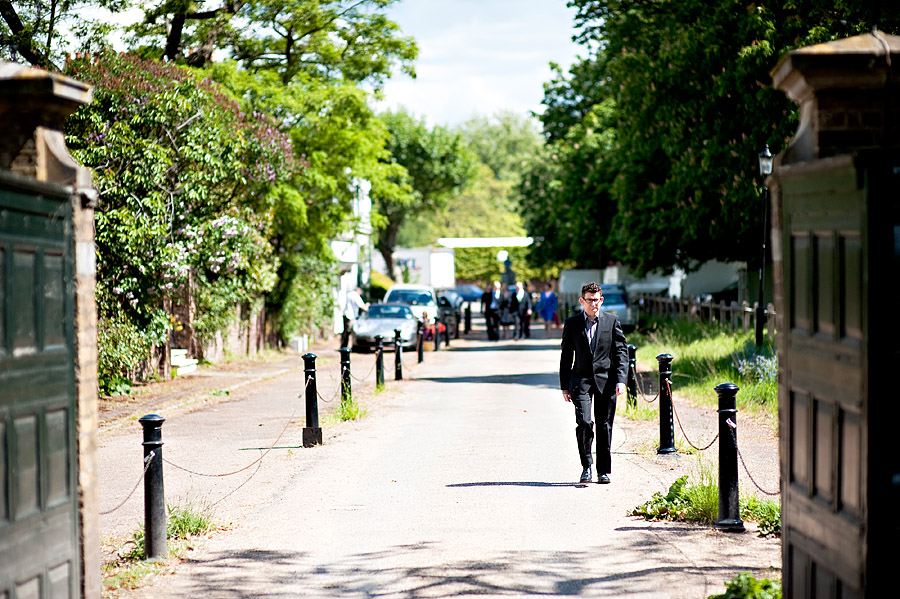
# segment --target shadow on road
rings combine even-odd
[[[505,486],[524,487],[586,487],[588,483],[574,482],[555,482],[533,481],[506,481],[502,482],[476,482],[449,484],[445,487],[457,488]]]
[[[420,380],[444,383],[463,383],[496,384],[507,385],[514,384],[553,389],[558,389],[559,376],[554,373],[526,373],[524,374],[504,374],[476,375],[449,377],[426,377],[416,378]]]
[[[442,351],[473,352],[514,351],[536,351],[559,350],[559,342],[548,341],[537,344],[531,342],[527,343],[518,343],[514,341],[506,340],[491,343],[486,345],[472,346],[454,346],[452,343],[449,348],[443,347]]]
[[[595,596],[622,597],[630,595],[659,597],[660,586],[677,585],[686,596],[697,596],[697,587],[704,590],[734,576],[742,568],[701,559],[685,560],[666,558],[673,553],[666,542],[671,536],[684,533],[657,529],[651,534],[636,531],[629,548],[647,557],[637,563],[626,561],[620,553],[604,546],[589,547],[574,551],[551,551],[529,550],[507,551],[431,563],[435,542],[406,543],[381,550],[350,554],[333,561],[317,559],[315,552],[260,550],[214,553],[206,557],[189,561],[193,567],[192,575],[176,595],[218,599],[294,597],[298,596],[335,597],[369,597],[386,595],[410,598],[476,596]],[[608,566],[597,569],[598,560]]]

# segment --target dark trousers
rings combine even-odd
[[[519,314],[518,319],[518,327],[517,334],[518,338],[530,338],[530,327],[531,315],[526,312]]]
[[[341,336],[341,347],[349,347],[350,340],[352,327],[352,323],[350,319],[346,316],[342,316],[343,322],[343,328]]]
[[[593,464],[591,452],[594,439],[594,422],[597,421],[597,445],[596,449],[597,459],[596,464],[598,473],[611,473],[611,442],[613,423],[616,407],[615,385],[608,386],[604,393],[600,393],[595,383],[587,379],[573,379],[573,389],[570,390],[572,402],[575,407],[576,423],[576,438],[582,467],[587,468]]]
[[[485,317],[487,329],[488,340],[499,340],[499,315],[497,310],[489,308],[485,310]]]

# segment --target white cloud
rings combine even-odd
[[[550,62],[557,62],[567,68],[582,49],[570,41],[573,31],[573,14],[563,0],[407,0],[388,13],[403,28],[403,33],[416,38],[420,51],[416,64],[417,80],[397,76],[385,85],[385,99],[378,108],[393,108],[404,106],[416,115],[423,116],[432,124],[454,125],[476,114],[492,114],[502,109],[525,114],[530,111],[541,112],[542,84],[551,78]]]

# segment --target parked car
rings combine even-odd
[[[632,306],[625,288],[623,285],[606,284],[601,286],[603,298],[602,309],[603,311],[616,314],[625,333],[630,332],[636,328],[638,320],[638,315],[637,306]]]
[[[453,338],[459,338],[460,330],[462,319],[463,305],[465,301],[461,295],[454,290],[447,289],[438,291],[438,306],[441,321],[448,327]]]
[[[395,329],[400,329],[401,347],[415,349],[417,341],[418,322],[409,305],[395,303],[377,303],[370,305],[368,310],[360,314],[359,318],[354,323],[352,331],[352,351],[373,350],[376,345],[376,336],[383,336],[384,347],[394,347]]]
[[[473,284],[456,285],[456,292],[462,297],[464,301],[476,304],[480,303],[484,290]]]
[[[411,284],[395,284],[388,289],[384,299],[384,303],[399,303],[408,305],[417,319],[422,319],[426,312],[431,319],[437,312],[437,298],[433,287],[425,285]]]

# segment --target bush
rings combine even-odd
[[[108,317],[99,319],[97,330],[98,334],[98,367],[99,391],[101,395],[124,395],[130,391],[133,371],[150,356],[150,345],[142,332],[130,321],[118,313]]]
[[[775,581],[768,579],[757,580],[748,573],[744,571],[726,584],[726,593],[711,596],[707,599],[781,599],[782,595],[781,585],[779,581]]]

